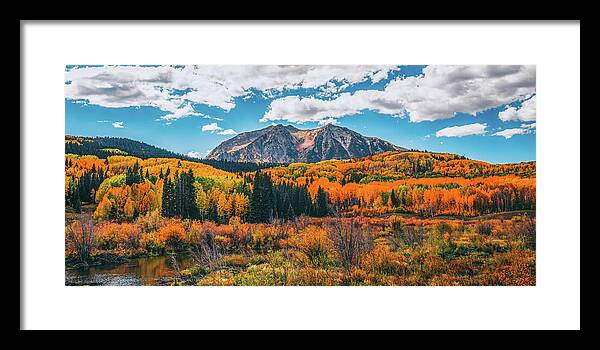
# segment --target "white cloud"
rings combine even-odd
[[[526,129],[516,128],[510,128],[512,129],[507,129],[497,132],[492,135],[496,136],[500,136],[504,137],[508,139],[515,135],[526,134],[527,130]]]
[[[187,103],[179,108],[175,112],[167,114],[162,116],[157,119],[158,121],[163,120],[175,120],[191,116],[197,116],[206,119],[210,119],[220,121],[224,120],[221,118],[215,117],[204,114],[205,113],[196,112],[191,104]]]
[[[387,70],[381,70],[371,75],[370,78],[373,83],[376,83],[387,78],[389,73],[389,71]]]
[[[515,128],[505,129],[501,131],[497,132],[492,135],[497,136],[501,136],[506,138],[504,139],[509,139],[516,135],[520,135],[529,134],[533,132],[533,131],[536,127],[536,122],[529,124],[521,124],[520,128]]]
[[[185,116],[198,115],[189,104],[203,104],[220,108],[227,111],[235,107],[235,98],[246,96],[255,89],[267,96],[276,96],[285,89],[302,88],[318,88],[332,82],[337,82],[344,86],[366,81],[379,81],[387,76],[390,71],[397,70],[398,66],[324,66],[226,65],[220,66],[201,65],[184,67],[164,66],[155,67],[127,66],[74,67],[65,72],[65,81],[70,81],[65,86],[65,97],[70,100],[79,100],[92,104],[111,108],[148,106],[158,108],[166,113],[161,119],[178,119]]]
[[[184,117],[193,116],[205,116],[201,113],[195,112],[193,108],[190,103],[188,103],[171,113],[164,115],[159,118],[161,120],[176,120]]]
[[[86,100],[73,100],[72,102],[78,104],[82,104],[80,105],[86,106],[88,104]]]
[[[485,130],[488,124],[474,123],[475,124],[470,124],[459,126],[448,127],[440,130],[436,132],[436,137],[461,137],[471,135],[481,135],[485,134]]]
[[[234,135],[238,133],[235,130],[231,129],[225,129],[225,130],[221,127],[215,122],[216,123],[212,123],[202,126],[202,131],[205,132],[215,133],[218,135]]]
[[[347,115],[359,114],[361,110],[369,109],[369,103],[367,99],[360,98],[358,94],[363,95],[367,91],[359,91],[353,94],[347,93],[340,94],[336,99],[330,100],[325,100],[313,98],[301,98],[297,96],[289,96],[274,100],[265,114],[260,120],[262,122],[268,121],[285,120],[296,123],[313,122],[318,122],[326,119],[337,118]]]
[[[234,135],[238,133],[235,130],[231,129],[227,129],[222,131],[217,132],[218,135]]]
[[[535,129],[536,127],[536,122],[529,124],[521,124],[521,128],[531,129]]]
[[[451,118],[458,112],[473,114],[498,106],[526,99],[535,92],[536,77],[535,66],[490,66],[477,65],[473,66],[429,66],[424,69],[422,75],[404,78],[397,78],[388,83],[383,91],[373,90],[360,90],[353,93],[342,93],[335,99],[326,100],[309,97],[287,96],[273,101],[261,121],[286,120],[299,123],[310,121],[318,121],[329,118],[338,118],[359,113],[364,110],[370,110],[389,115],[408,115],[411,122],[431,121]]]
[[[216,123],[205,124],[207,125],[202,126],[201,130],[204,132],[209,132],[213,133],[213,132],[222,130],[222,128],[218,126],[219,125],[215,122]]]
[[[340,122],[333,118],[329,118],[318,121],[320,122],[317,123],[322,126],[324,125],[331,124],[335,124],[333,125],[340,124],[338,123]]]
[[[108,123],[111,121],[107,120],[99,120],[96,122],[101,123]]]
[[[115,128],[125,128],[124,123],[125,122],[119,121],[115,121],[117,122],[113,122],[112,125]]]
[[[505,110],[499,113],[499,118],[503,121],[536,121],[536,94],[529,99],[524,101],[519,108],[508,106],[507,105]]]
[[[189,157],[196,158],[202,158],[199,152],[193,151],[191,151],[187,153],[188,158]]]

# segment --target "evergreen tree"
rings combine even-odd
[[[390,200],[392,207],[398,207],[400,203],[400,202],[394,190],[392,189],[390,196]]]
[[[301,186],[299,189],[298,209],[297,212],[299,214],[310,215],[311,211],[312,202],[310,196],[307,186]]]
[[[79,186],[75,186],[75,187],[72,200],[72,206],[75,211],[75,212],[80,213],[81,211],[82,203],[80,197]]]
[[[273,217],[273,209],[274,205],[273,192],[273,187],[272,182],[268,174],[264,174],[259,171],[257,171],[254,176],[253,183],[253,190],[250,198],[249,221],[254,223],[265,222],[270,222]]]
[[[167,177],[164,182],[163,186],[162,195],[162,215],[165,217],[170,217],[174,216],[174,191],[173,186],[171,180]]]
[[[292,204],[292,202],[288,200],[286,195],[286,200],[283,202],[286,203],[287,201],[287,205],[283,205],[287,207],[284,213],[283,219],[287,221],[292,219],[296,217]]]
[[[133,183],[133,178],[131,169],[128,166],[126,173],[125,180],[125,184],[131,186]]]
[[[172,180],[166,176],[163,186],[162,207],[163,216],[170,217],[179,217],[187,219],[192,218],[199,218],[200,214],[196,200],[196,189],[194,186],[194,179],[192,170],[191,169],[187,172],[180,172],[177,170]]]
[[[329,214],[328,201],[328,197],[326,191],[324,190],[319,186],[318,189],[315,204],[315,216],[320,217],[324,217],[328,215]]]

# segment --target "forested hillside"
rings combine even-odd
[[[67,264],[77,266],[118,261],[126,257],[187,255],[195,260],[191,268],[177,272],[167,284],[237,285],[535,285],[535,219],[536,197],[535,162],[499,165],[466,159],[458,155],[423,152],[389,152],[364,158],[293,164],[246,172],[230,172],[196,161],[174,158],[144,158],[121,154],[107,156],[67,154],[65,161],[66,252]],[[87,141],[74,140],[67,143],[83,143]]]
[[[277,165],[278,164],[264,163],[260,164],[251,162],[237,162],[231,161],[195,158],[169,151],[146,143],[125,138],[107,137],[97,137],[93,138],[65,135],[65,154],[90,155],[94,155],[100,158],[105,158],[116,155],[127,155],[137,157],[142,159],[153,158],[175,158],[194,162],[198,162],[210,165],[216,168],[232,172],[249,172]]]
[[[160,209],[164,216],[204,219],[225,223],[233,216],[251,222],[269,222],[274,219],[287,220],[298,216],[355,215],[371,216],[389,213],[411,213],[431,217],[439,215],[474,216],[506,211],[535,209],[535,162],[499,165],[469,160],[457,155],[416,152],[393,152],[347,161],[328,161],[311,164],[298,163],[263,170],[259,172],[231,173],[205,164],[172,158],[153,158],[143,159],[131,156],[110,156],[106,159],[90,156],[66,155],[66,204],[79,208],[78,202],[99,203],[95,216],[108,219],[131,220],[152,210]]]

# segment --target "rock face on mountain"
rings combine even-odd
[[[242,133],[222,143],[212,151],[206,158],[219,160],[281,163],[302,162],[316,162],[331,159],[347,159],[367,156],[388,151],[402,151],[406,149],[394,145],[389,142],[373,137],[366,137],[349,129],[329,124],[321,128],[306,130],[298,129],[290,125],[274,125],[258,130]]]

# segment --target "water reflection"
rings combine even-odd
[[[65,285],[157,285],[160,281],[175,276],[175,270],[172,264],[172,258],[165,256],[158,256],[156,257],[143,257],[131,259],[128,263],[116,266],[107,266],[91,267],[87,269],[67,270],[65,277]],[[193,260],[188,256],[177,256],[176,259],[180,269],[184,269],[193,265]]]

